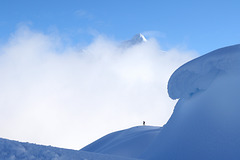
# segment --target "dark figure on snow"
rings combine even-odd
[[[143,121],[143,125],[145,125],[145,121]]]

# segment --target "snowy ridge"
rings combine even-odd
[[[240,96],[239,92],[240,88],[240,45],[236,45],[216,50],[187,63],[174,72],[168,83],[169,94],[173,99],[180,98],[171,117],[161,132],[156,139],[144,154],[142,158],[152,160],[157,160],[161,159],[170,160],[223,160],[236,160],[240,159],[240,154],[239,150],[240,146],[240,117],[239,119],[240,111]]]
[[[185,97],[190,95],[190,96],[199,91],[206,90],[213,81],[219,76],[223,74],[229,74],[232,72],[239,73],[240,69],[240,45],[235,45],[216,50],[200,57],[193,60],[185,64],[175,71],[171,77],[168,84],[168,91],[169,95],[172,99],[176,99]]]
[[[0,159],[3,160],[133,160],[135,159],[122,157],[111,155],[107,155],[95,153],[91,153],[89,152],[72,150],[59,148],[48,146],[39,145],[28,143],[23,143],[0,138]]]
[[[149,146],[155,139],[158,134],[160,133],[161,129],[161,127],[144,126],[139,126],[131,128],[124,130],[123,130],[109,134],[90,144],[82,149],[80,150],[98,153],[109,154],[117,155],[127,157],[136,158],[141,156],[141,155]]]

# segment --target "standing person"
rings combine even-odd
[[[145,121],[143,121],[143,125],[145,125]]]

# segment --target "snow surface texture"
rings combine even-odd
[[[116,132],[109,134],[87,146],[82,149],[83,151],[96,152],[96,153],[111,154],[123,156],[128,157],[135,157],[133,158],[140,157],[140,156],[149,146],[155,139],[158,134],[160,133],[161,129],[160,127],[144,126],[139,126]]]
[[[187,96],[190,96],[199,91],[206,90],[209,86],[215,79],[223,74],[239,73],[240,69],[240,45],[236,45],[234,46],[226,47],[209,53],[196,59],[189,62],[182,66],[174,72],[170,79],[168,84],[168,88],[169,96],[173,99],[183,98]]]
[[[111,155],[106,155],[100,154],[81,151],[62,149],[49,146],[45,146],[27,143],[21,143],[16,141],[12,141],[0,138],[0,159],[3,160],[134,160],[134,159],[122,157]]]

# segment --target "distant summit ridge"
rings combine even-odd
[[[144,36],[143,34],[139,33],[135,35],[134,35],[130,41],[133,43],[138,44],[136,43],[146,42],[147,40]]]
[[[139,33],[135,35],[131,38],[132,39],[123,42],[122,46],[125,47],[129,47],[145,42],[147,42],[147,40],[144,36],[143,34]]]

